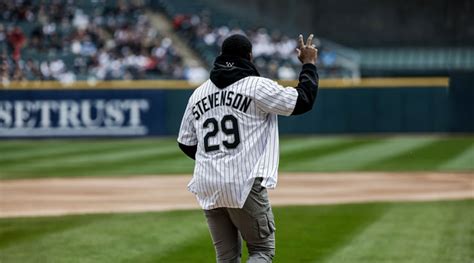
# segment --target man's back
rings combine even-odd
[[[272,188],[276,186],[279,152],[277,114],[284,115],[290,115],[293,111],[297,96],[295,89],[281,87],[273,81],[261,77],[251,76],[239,80],[224,88],[217,87],[210,79],[195,90],[189,101],[186,111],[188,115],[186,123],[193,126],[183,130],[195,130],[195,139],[186,141],[186,134],[181,135],[184,144],[197,144],[196,165],[193,179],[189,185],[189,190],[196,194],[203,208],[208,209],[219,207],[242,207],[253,182],[256,177],[264,178],[262,185],[268,188]]]

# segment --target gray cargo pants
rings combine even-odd
[[[232,208],[220,208],[204,211],[212,238],[216,253],[217,263],[229,263],[240,262],[242,245],[241,236],[246,242],[249,253],[248,263],[271,262],[275,252],[275,224],[273,214],[268,199],[267,189],[261,186],[262,178],[256,178],[251,191],[242,209]]]

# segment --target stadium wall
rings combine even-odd
[[[87,83],[75,83],[73,87],[66,89],[59,83],[20,83],[11,85],[8,89],[0,89],[0,138],[33,137],[106,137],[173,136],[177,134],[184,109],[188,99],[196,85],[178,81],[171,82],[137,81],[101,83],[92,87]],[[359,83],[348,83],[342,80],[322,80],[315,110],[304,115],[293,117],[280,117],[280,130],[282,134],[377,133],[428,133],[433,132],[454,133],[458,132],[467,133],[474,132],[472,102],[474,98],[472,76],[459,76],[451,79],[451,84],[448,89],[448,78],[437,78],[421,79],[413,78],[365,79]],[[294,85],[294,81],[281,84]]]
[[[161,90],[139,90],[130,88],[129,90],[10,90],[0,91],[0,137],[8,138],[13,137],[78,137],[87,136],[91,137],[112,136],[144,136],[151,135],[158,136],[167,134],[167,128],[165,124],[166,114],[165,100],[167,91]]]

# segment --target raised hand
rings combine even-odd
[[[315,64],[317,60],[318,55],[318,51],[312,43],[312,42],[314,35],[312,34],[311,33],[306,42],[306,45],[304,42],[303,36],[301,33],[298,38],[298,42],[297,47],[296,49],[298,58],[303,64],[310,63]]]

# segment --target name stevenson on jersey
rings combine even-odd
[[[200,100],[195,103],[192,108],[192,112],[196,120],[199,120],[202,115],[208,111],[216,107],[223,106],[228,106],[243,112],[246,113],[252,101],[250,97],[231,91],[219,91],[208,95],[204,97]]]

